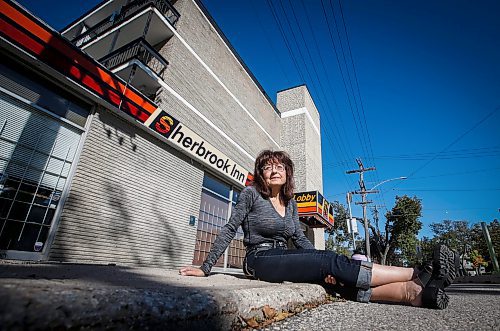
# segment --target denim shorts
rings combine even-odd
[[[244,265],[244,271],[246,275],[252,278],[264,281],[273,282],[281,282],[286,281],[308,283],[315,283],[330,287],[344,298],[361,302],[368,302],[371,296],[371,289],[372,263],[363,261],[352,260],[343,255],[339,255],[332,251],[309,249],[302,249],[292,250],[275,248],[258,250],[247,254]],[[331,287],[323,281],[327,275],[332,275],[338,283]]]

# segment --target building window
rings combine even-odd
[[[0,250],[7,251],[6,257],[9,258],[9,252],[42,252],[46,247],[47,239],[54,223],[54,218],[62,195],[67,185],[81,139],[81,135],[91,108],[50,83],[45,84],[33,75],[29,76],[22,70],[15,71],[3,65],[0,68],[0,78],[2,85],[0,92]]]

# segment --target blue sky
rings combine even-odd
[[[268,0],[242,1],[202,0],[221,29],[271,98],[275,100],[277,91],[305,83],[309,88],[321,115],[324,192],[327,199],[345,202],[345,193],[358,188],[357,175],[347,175],[344,171],[357,168],[355,158],[360,157],[366,167],[375,166],[378,170],[365,173],[366,187],[370,188],[383,180],[403,176],[409,179],[388,182],[380,186],[381,193],[368,196],[383,213],[394,206],[395,195],[416,196],[422,200],[424,228],[419,235],[431,235],[428,224],[446,219],[489,222],[500,216],[500,19],[500,0],[385,1],[381,0]],[[22,0],[21,4],[55,28],[60,29],[95,5],[98,1],[72,2],[64,1]],[[362,216],[357,205],[352,212],[356,216]]]

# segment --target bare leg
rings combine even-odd
[[[415,279],[414,281],[396,282],[375,287],[372,288],[372,293],[370,301],[378,302],[376,301],[388,302],[401,303],[414,306],[422,306],[422,292],[423,288],[422,285],[418,283]]]
[[[411,281],[414,277],[415,271],[413,268],[409,268],[390,266],[386,266],[377,264],[373,264],[372,273],[371,286],[374,287],[386,284],[401,282]]]

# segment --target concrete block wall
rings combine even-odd
[[[296,87],[278,92],[277,101],[277,106],[281,113],[282,119],[281,145],[283,149],[289,153],[295,165],[295,172],[294,177],[297,192],[306,191],[323,191],[320,125],[320,118],[319,113],[305,85]],[[316,249],[325,250],[324,228],[312,228],[308,227],[305,233]]]
[[[311,228],[313,229],[309,229],[312,231],[313,243],[316,249],[321,250],[325,250],[326,246],[325,243],[325,232],[324,228]]]
[[[238,60],[200,9],[195,0],[179,0],[174,5],[181,15],[176,27],[178,34],[210,69],[217,78],[212,75],[180,39],[175,36],[159,51],[170,63],[163,76],[165,83],[225,133],[244,150],[254,157],[262,150],[266,148],[278,149],[280,140],[280,117]],[[178,119],[234,160],[252,170],[253,160],[206,123],[203,119],[168,91],[164,90],[159,96],[161,107]],[[251,116],[256,119],[259,125],[252,120]],[[243,109],[241,105],[247,110],[250,115]],[[229,90],[225,89],[220,82]],[[273,139],[278,145],[274,144]]]
[[[306,124],[310,122],[306,119],[305,130],[305,138],[307,146],[305,150],[306,157],[305,155],[307,173],[306,178],[306,191],[314,190],[318,190],[323,193],[322,163],[321,144],[321,138],[318,134],[317,131],[312,128],[312,126]]]
[[[304,150],[306,149],[305,130],[305,120],[303,119],[304,115],[298,115],[296,116],[283,118],[282,122],[281,143],[282,149],[288,152],[295,166],[294,181],[295,179],[295,190],[298,192],[307,190],[307,165]]]
[[[281,113],[282,119],[282,123],[281,142],[282,148],[289,152],[296,166],[295,180],[296,184],[296,191],[305,191],[316,190],[323,191],[322,167],[321,147],[320,124],[320,118],[319,113],[305,85],[301,85],[290,89],[279,92],[277,98],[277,106]]]
[[[321,130],[320,115],[308,90],[307,87],[303,86],[304,101],[305,107],[314,125],[308,119],[306,127],[306,139],[308,146],[306,150],[306,166],[308,170],[307,183],[308,185],[307,190],[312,190],[316,189],[323,193],[322,161],[321,136]]]
[[[306,231],[305,232],[306,237],[309,239],[316,249],[321,250],[325,250],[326,246],[325,239],[325,229],[323,228],[317,228],[307,227]]]
[[[203,170],[182,154],[143,130],[118,117],[107,110],[99,110],[93,118],[73,180],[72,186],[61,216],[54,241],[49,254],[49,260],[71,262],[114,263],[122,265],[141,265],[171,267],[186,265],[192,262],[197,227],[188,225],[190,215],[198,216],[203,176]]]
[[[307,110],[308,108],[308,111],[316,127],[320,128],[320,116],[319,112],[316,107],[314,101],[311,96],[306,86],[302,86],[301,89],[302,92],[304,97],[304,105]]]

